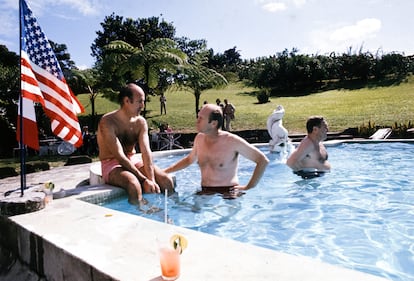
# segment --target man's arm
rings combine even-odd
[[[246,186],[237,186],[236,188],[240,189],[245,190],[255,187],[258,183],[263,175],[268,164],[269,160],[260,150],[243,139],[237,136],[235,137],[236,143],[236,150],[244,157],[256,163],[256,166],[250,179]]]
[[[139,117],[141,118],[137,121],[140,127],[137,141],[139,146],[143,163],[143,167],[145,172],[144,178],[145,177],[149,180],[146,180],[142,183],[144,187],[146,192],[153,192],[160,193],[160,188],[158,184],[155,180],[154,165],[150,145],[148,133],[148,126],[146,121],[143,117]]]
[[[194,163],[197,158],[198,137],[198,134],[195,138],[193,147],[189,154],[177,162],[163,170],[166,172],[169,173],[177,171],[185,168]]]
[[[306,156],[310,150],[312,144],[306,139],[304,139],[299,145],[292,153],[287,160],[286,163],[291,169],[295,171],[299,170],[304,167],[301,167],[300,163]]]
[[[103,117],[100,122],[99,127],[99,134],[102,139],[101,143],[106,147],[102,148],[105,150],[107,154],[111,155],[111,157],[116,159],[123,168],[129,171],[135,175],[139,179],[144,181],[145,177],[135,166],[132,162],[126,155],[124,151],[123,147],[116,134],[116,124],[113,123],[111,118],[105,118]]]
[[[152,153],[150,146],[148,133],[148,127],[147,123],[143,117],[141,120],[140,118],[139,123],[138,123],[140,127],[137,142],[138,143],[143,162],[145,174],[148,179],[155,182],[154,168]]]

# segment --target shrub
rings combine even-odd
[[[269,95],[269,90],[265,89],[261,90],[256,93],[256,98],[257,96],[258,102],[259,104],[263,104],[269,102],[269,98],[270,94]]]
[[[393,126],[392,127],[392,138],[410,138],[412,133],[408,132],[408,129],[413,128],[413,124],[410,120],[408,122],[404,124],[395,122]],[[378,129],[384,128],[390,126],[381,126],[377,125],[373,122],[369,121],[367,125],[363,124],[358,128],[358,132],[359,136],[364,137],[368,137],[375,133]]]
[[[359,128],[359,136],[364,137],[368,137],[372,135],[377,129],[377,127],[374,122],[369,121],[367,125],[366,126],[364,122]]]
[[[412,133],[408,132],[408,129],[413,128],[413,123],[412,125],[411,121],[407,121],[409,122],[405,124],[398,124],[396,121],[392,127],[393,132],[393,136],[397,138],[408,138],[412,137]]]

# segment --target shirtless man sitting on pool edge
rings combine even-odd
[[[312,116],[307,121],[306,126],[308,134],[301,142],[294,152],[289,157],[286,163],[293,171],[299,175],[312,169],[317,171],[316,177],[321,173],[328,172],[331,167],[330,163],[327,161],[328,155],[325,147],[322,142],[327,138],[328,125],[325,119],[319,116]]]
[[[145,98],[145,94],[143,90],[135,84],[132,83],[121,89],[118,97],[121,108],[112,112],[105,114],[99,122],[97,138],[99,149],[99,158],[101,162],[102,170],[102,176],[105,183],[120,187],[126,190],[131,204],[141,204],[143,200],[142,193],[160,193],[160,191],[166,189],[173,190],[173,182],[172,177],[153,164],[153,160],[149,143],[148,128],[147,121],[139,114],[144,106]],[[137,157],[135,148],[137,144],[142,157]]]

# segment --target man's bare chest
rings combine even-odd
[[[139,134],[139,130],[138,129],[131,126],[127,126],[129,127],[122,128],[118,128],[117,135],[118,138],[121,143],[122,144],[126,146],[133,145],[137,143]]]

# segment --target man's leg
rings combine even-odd
[[[112,170],[109,175],[109,179],[108,184],[120,187],[126,190],[128,194],[128,198],[129,203],[137,205],[142,199],[142,189],[141,184],[137,178],[130,172],[119,167]]]
[[[155,179],[159,186],[160,186],[161,192],[164,192],[165,188],[166,190],[167,188],[168,192],[174,192],[174,182],[172,177],[170,174],[166,173],[161,169],[157,166],[154,166],[154,171]]]
[[[230,119],[227,114],[225,117],[225,130],[228,131],[229,131],[229,125]]]

